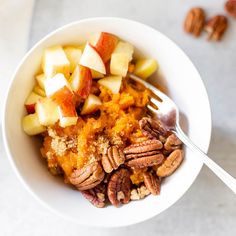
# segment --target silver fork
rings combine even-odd
[[[194,152],[200,154],[201,157],[204,164],[209,168],[236,194],[236,179],[229,174],[222,168],[211,159],[199,148],[188,138],[181,128],[179,122],[179,110],[175,103],[166,95],[162,92],[149,83],[143,80],[135,75],[130,73],[129,77],[135,81],[143,85],[147,88],[153,93],[151,96],[150,101],[151,103],[147,106],[149,110],[169,128],[186,146]]]

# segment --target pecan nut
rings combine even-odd
[[[228,22],[227,18],[223,15],[217,15],[210,19],[209,19],[205,26],[205,30],[208,32],[208,40],[212,40],[219,41],[221,39],[225,32],[228,26]]]
[[[196,37],[199,37],[204,27],[205,19],[205,13],[203,9],[201,8],[192,8],[188,13],[185,19],[184,24],[184,30],[188,33],[192,34]]]
[[[108,148],[107,153],[102,156],[102,165],[105,172],[108,173],[113,172],[111,171],[117,169],[120,165],[124,163],[125,159],[125,157],[123,151],[119,148],[115,146],[112,146]]]
[[[162,177],[170,176],[180,165],[183,160],[183,151],[179,149],[173,151],[166,159],[160,167],[159,166],[156,172],[157,176]]]
[[[164,146],[165,150],[170,151],[178,149],[180,149],[180,148],[182,144],[181,140],[174,134],[171,135],[167,138],[165,143]]]
[[[98,162],[94,162],[80,169],[75,170],[71,175],[69,178],[70,183],[76,186],[78,190],[86,190],[91,189],[98,185],[103,179],[105,175],[105,174],[101,166]]]
[[[158,176],[155,176],[150,173],[146,172],[146,174],[145,172],[143,176],[144,178],[144,183],[146,187],[151,193],[151,194],[155,195],[159,195],[160,193],[160,180],[156,177]]]
[[[145,185],[141,185],[140,187],[132,189],[131,192],[131,200],[139,200],[144,198],[150,194],[150,192]]]
[[[92,189],[86,190],[81,191],[82,195],[95,206],[99,208],[103,208],[105,206],[106,194],[106,190],[105,185],[101,185],[101,184]]]
[[[114,206],[118,206],[121,203],[125,204],[129,202],[130,200],[131,186],[130,173],[127,169],[123,168],[122,169],[116,170],[112,175],[108,183],[107,194],[110,201]]]
[[[159,135],[166,136],[167,132],[167,131],[161,123],[160,121],[152,119],[152,118],[147,117],[143,117],[139,122],[140,129],[142,130],[143,135],[144,135],[151,139],[156,138],[158,139],[159,137]]]
[[[225,4],[225,9],[230,16],[231,14],[231,16],[236,18],[236,0],[228,0]]]

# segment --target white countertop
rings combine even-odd
[[[29,48],[42,37],[52,30],[66,23],[84,18],[98,16],[112,16],[125,17],[143,22],[161,31],[177,43],[189,56],[199,71],[207,88],[212,109],[213,128],[211,145],[209,151],[210,156],[236,178],[236,114],[235,110],[236,100],[236,20],[230,19],[230,27],[221,43],[211,43],[206,41],[206,34],[199,39],[194,39],[183,32],[182,26],[185,13],[192,6],[203,6],[209,15],[224,13],[223,6],[224,0],[213,0],[209,1],[201,0],[128,0],[79,0],[75,1],[57,0],[37,0],[34,10],[29,40]],[[1,188],[0,201],[0,235],[22,235],[26,236],[43,235],[132,235],[209,235],[223,235],[227,236],[236,235],[236,197],[205,166],[188,192],[172,207],[160,215],[148,221],[137,225],[119,229],[103,229],[83,227],[65,220],[50,212],[38,203],[23,187],[13,172],[6,157],[1,138],[0,143],[0,184]],[[9,42],[4,42],[15,44],[16,40]],[[12,18],[17,16],[10,14]],[[25,47],[23,42],[21,48]],[[0,23],[2,19],[0,14]]]

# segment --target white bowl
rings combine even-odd
[[[133,44],[139,53],[151,58],[156,58],[160,66],[160,72],[165,79],[158,79],[161,84],[165,83],[168,87],[169,95],[173,98],[188,121],[188,135],[203,151],[207,152],[211,134],[211,113],[207,94],[200,76],[193,64],[180,48],[160,32],[140,23],[125,19],[113,18],[95,18],[84,20],[67,25],[53,32],[40,41],[26,54],[13,76],[6,101],[3,122],[3,136],[9,159],[17,175],[27,189],[44,205],[63,216],[80,224],[91,226],[113,227],[129,225],[146,220],[157,215],[175,203],[188,189],[194,181],[202,167],[202,160],[187,149],[185,160],[179,169],[163,183],[160,196],[150,196],[140,201],[133,201],[119,208],[111,206],[101,209],[97,209],[84,199],[78,191],[73,190],[63,183],[62,179],[54,177],[49,173],[45,164],[40,156],[39,145],[34,138],[28,136],[22,131],[21,120],[25,113],[24,100],[32,88],[34,81],[34,76],[40,66],[43,49],[56,44],[77,44],[85,41],[91,34],[101,31],[110,32]]]

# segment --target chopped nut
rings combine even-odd
[[[192,8],[188,13],[185,19],[184,26],[184,28],[186,32],[194,35],[195,37],[199,37],[204,27],[205,19],[205,14],[203,9],[201,8]]]
[[[209,20],[208,21],[205,26],[205,29],[208,33],[208,40],[212,40],[219,41],[221,39],[225,32],[228,27],[228,22],[227,18],[223,15],[217,15],[215,16]]]
[[[225,4],[225,9],[229,15],[230,15],[235,18],[236,18],[236,0],[228,0]]]
[[[131,200],[138,200],[142,199],[151,193],[150,192],[143,184],[142,186],[136,189],[132,189],[131,192]]]

